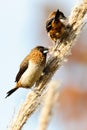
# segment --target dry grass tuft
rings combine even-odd
[[[58,83],[53,81],[52,80],[49,84],[48,88],[49,86],[49,88],[46,94],[46,95],[43,108],[41,112],[40,118],[40,122],[39,129],[37,130],[46,130],[51,119],[52,115],[52,110],[54,106],[56,94],[57,93]]]

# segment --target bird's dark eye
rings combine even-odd
[[[41,52],[45,51],[44,50],[44,47],[42,46],[37,46],[36,48]]]

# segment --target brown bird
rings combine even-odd
[[[42,47],[43,46],[39,46],[35,47],[35,48],[31,50],[30,54],[27,55],[24,59],[20,65],[20,68],[15,80],[16,84],[16,86],[14,88],[7,92],[7,94],[6,98],[9,96],[19,88],[31,88],[39,78],[43,71],[46,64],[46,57],[48,52],[48,48]]]
[[[55,42],[59,39],[60,39],[63,34],[64,34],[67,23],[67,19],[61,11],[57,10],[56,12],[52,12],[49,16],[46,22],[46,28],[48,35],[48,37],[49,35],[51,39]]]

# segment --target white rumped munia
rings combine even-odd
[[[20,67],[19,72],[18,72],[15,80],[16,84],[14,88],[12,88],[9,92],[8,90],[6,98],[9,96],[19,88],[31,88],[39,78],[41,75],[45,67],[46,63],[46,59],[48,51],[49,51],[48,48],[46,48],[42,46],[38,46],[34,48],[33,48],[30,53],[26,56],[20,65]]]

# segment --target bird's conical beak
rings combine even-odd
[[[44,48],[43,54],[44,52],[44,54],[49,52],[49,49],[48,48]]]

